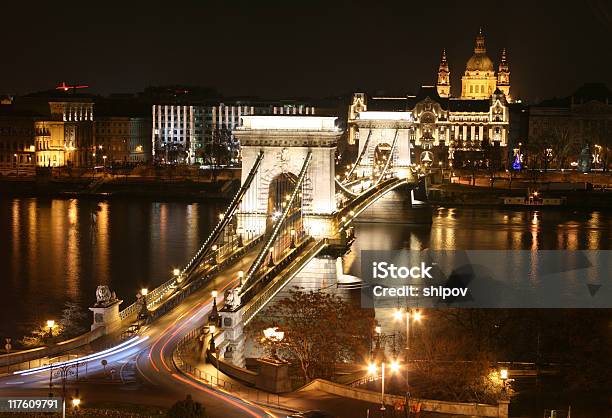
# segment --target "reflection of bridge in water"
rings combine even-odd
[[[220,311],[221,331],[216,340],[220,354],[238,366],[244,366],[244,346],[243,327],[250,321],[299,273],[303,275],[326,254],[338,256],[347,251],[353,239],[352,221],[371,205],[389,192],[403,185],[412,184],[409,153],[399,152],[398,129],[390,128],[386,136],[378,134],[375,140],[369,134],[361,144],[358,158],[342,176],[336,176],[335,167],[336,145],[343,132],[335,126],[335,117],[295,116],[247,116],[242,118],[242,124],[235,132],[241,143],[243,167],[241,186],[209,236],[171,285],[182,288],[220,271],[247,253],[254,257],[249,269],[241,275],[238,286],[226,292],[224,308]],[[336,279],[336,268],[326,269],[331,280]]]

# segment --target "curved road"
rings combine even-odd
[[[238,280],[238,271],[247,270],[260,250],[258,245],[243,257],[193,294],[189,296],[172,310],[144,328],[137,338],[131,339],[99,355],[92,355],[85,366],[81,363],[79,367],[79,378],[86,374],[87,379],[75,384],[73,373],[68,380],[68,398],[77,386],[85,405],[87,400],[127,402],[136,404],[169,405],[189,394],[204,405],[209,416],[226,418],[241,417],[271,417],[284,416],[219,389],[214,389],[204,383],[182,374],[176,369],[172,361],[172,353],[182,337],[194,329],[204,325],[212,307],[211,290],[217,290],[220,296],[217,301],[221,301],[225,290],[235,286]],[[50,371],[47,369],[0,377],[0,392],[5,396],[48,396]],[[126,381],[126,367],[132,363],[143,380],[142,385],[133,385]],[[115,385],[105,379],[96,379],[96,375],[108,375],[111,369],[115,371]],[[54,376],[52,391],[62,393],[61,378]],[[109,363],[105,366],[100,365],[102,358]],[[76,365],[69,372],[76,372]]]

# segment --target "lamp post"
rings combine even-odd
[[[552,148],[549,147],[545,149],[545,173],[547,173],[548,169],[549,162],[552,160],[553,151]]]
[[[290,248],[294,249],[296,246],[296,231],[295,229],[291,229],[290,232],[291,241],[290,244]]]
[[[271,247],[269,249],[269,256],[268,267],[274,267],[275,264],[274,263],[273,253],[274,249],[275,248]]]
[[[211,295],[213,299],[213,304],[212,308],[211,313],[208,318],[208,322],[211,326],[218,325],[219,323],[220,317],[218,312],[217,301],[218,292],[214,289],[211,293]]]
[[[384,401],[385,391],[385,384],[386,364],[383,360],[381,363],[381,405],[380,410],[385,411],[386,409]],[[399,371],[400,367],[399,363],[395,360],[388,364],[391,373],[395,373]],[[377,374],[378,367],[376,363],[374,361],[368,365],[368,374],[373,375]]]
[[[53,336],[53,329],[55,326],[55,321],[53,320],[47,320],[46,323],[47,327],[49,330],[49,337],[52,338]]]
[[[409,402],[410,398],[409,381],[409,365],[410,357],[409,353],[410,347],[410,343],[411,321],[420,322],[422,318],[422,314],[418,311],[414,311],[410,308],[406,308],[403,312],[399,307],[394,313],[394,317],[396,321],[402,321],[405,317],[406,331],[405,362],[406,364],[405,372],[406,390],[406,416],[409,417]]]
[[[243,238],[244,230],[241,226],[239,229],[238,227],[236,231],[237,235],[237,246],[240,248],[244,246],[244,242]]]
[[[500,378],[502,381],[502,395],[505,396],[506,396],[507,392],[507,388],[508,374],[508,369],[504,368],[503,367],[500,371]]]
[[[241,269],[238,273],[239,282],[239,286],[242,287],[244,283],[243,284],[244,276],[244,271],[242,270]]]
[[[215,243],[211,248],[213,254],[212,255],[211,265],[212,263],[213,265],[217,263],[217,251],[218,247]]]
[[[137,295],[138,298],[142,300],[142,305],[140,315],[141,318],[146,321],[149,312],[148,310],[147,301],[148,289],[143,287]]]
[[[263,329],[264,338],[272,343],[271,348],[271,352],[270,354],[272,359],[279,360],[276,352],[276,347],[272,344],[276,343],[280,343],[284,338],[284,332],[279,330],[278,327],[270,327],[264,330]]]

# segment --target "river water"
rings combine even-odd
[[[86,308],[95,301],[95,289],[100,284],[107,284],[128,305],[141,287],[152,288],[169,278],[173,268],[183,264],[208,234],[224,206],[224,202],[158,202],[140,199],[114,199],[108,200],[32,198],[3,198],[0,202],[0,337],[20,338],[32,327],[49,319],[59,319],[65,301],[73,301]],[[345,258],[345,269],[348,273],[355,268],[360,250],[369,249],[586,249],[612,249],[612,214],[595,211],[576,212],[564,210],[528,211],[511,211],[504,208],[437,208],[433,213],[433,223],[421,222],[419,217],[385,223],[377,222],[360,222],[355,224],[356,240],[351,251]]]

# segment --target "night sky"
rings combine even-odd
[[[399,94],[416,91],[420,84],[434,84],[442,47],[447,49],[453,84],[453,94],[458,95],[460,77],[473,50],[474,38],[481,25],[486,36],[487,52],[496,66],[502,46],[508,49],[513,95],[532,100],[567,95],[584,82],[601,81],[612,87],[612,3],[607,0],[589,0],[584,2],[536,1],[397,1],[273,1],[138,1],[39,1],[37,6],[25,1],[2,2],[2,63],[0,67],[0,93],[18,94],[51,88],[61,81],[89,84],[94,93],[137,92],[148,85],[179,84],[210,86],[227,95],[257,95],[265,98],[286,97],[324,97],[364,90],[373,93]]]

